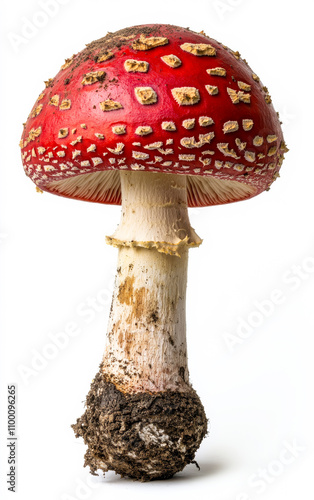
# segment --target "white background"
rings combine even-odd
[[[55,12],[43,16],[45,1],[17,0],[2,4],[1,23],[1,211],[0,240],[1,262],[1,396],[3,416],[1,420],[1,461],[3,498],[11,498],[4,481],[7,465],[5,405],[7,384],[16,383],[18,387],[18,487],[14,498],[26,500],[118,499],[127,496],[132,499],[165,498],[192,496],[199,499],[230,500],[313,498],[313,338],[314,246],[313,223],[313,77],[312,2],[273,0],[168,0],[148,1],[54,0]],[[45,81],[56,74],[64,59],[84,48],[84,44],[123,27],[147,23],[170,23],[206,33],[241,53],[269,88],[276,109],[280,112],[286,141],[290,149],[281,171],[281,177],[269,191],[251,200],[224,206],[190,210],[191,223],[205,242],[190,253],[187,311],[190,379],[202,400],[211,423],[211,431],[196,455],[201,471],[191,465],[170,480],[142,484],[108,473],[105,478],[93,478],[83,466],[84,444],[75,438],[70,426],[83,411],[83,403],[102,356],[117,255],[116,249],[105,245],[105,235],[113,232],[119,221],[120,208],[70,200],[36,192],[35,187],[23,172],[18,145],[23,125]],[[55,336],[61,332],[64,345],[56,348]],[[29,23],[43,24],[32,32]],[[280,297],[279,303],[271,305],[269,299]],[[296,446],[293,456],[286,447]],[[15,35],[25,38],[12,43]],[[264,310],[256,314],[262,303]]]

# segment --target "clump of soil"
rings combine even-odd
[[[89,466],[93,475],[100,468],[104,473],[111,470],[121,475],[142,481],[170,478],[194,460],[195,453],[207,432],[207,421],[203,406],[195,391],[191,388],[189,393],[170,391],[155,393],[122,394],[111,382],[107,381],[100,366],[100,370],[93,381],[86,399],[86,411],[72,427],[77,437],[83,437],[85,443],[88,447],[85,456],[85,466]]]

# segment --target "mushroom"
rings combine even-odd
[[[22,155],[25,172],[40,190],[79,200],[122,205],[121,223],[107,242],[119,249],[118,266],[103,360],[86,399],[86,411],[73,426],[76,436],[82,436],[88,447],[85,462],[92,472],[113,470],[122,475],[143,481],[170,477],[193,461],[196,451],[207,432],[207,419],[201,402],[190,382],[187,361],[185,305],[188,250],[201,244],[201,239],[189,224],[188,207],[201,207],[246,200],[268,189],[278,176],[286,148],[279,121],[267,89],[239,54],[201,33],[169,25],[142,25],[107,34],[104,38],[91,43],[81,52],[66,60],[56,77],[47,81],[28,118],[21,140]]]

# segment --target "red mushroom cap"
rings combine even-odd
[[[274,109],[267,89],[238,53],[201,33],[170,25],[144,25],[124,29],[91,43],[81,52],[66,60],[56,77],[46,82],[46,88],[38,98],[28,118],[21,140],[22,156],[25,172],[40,189],[68,197],[111,204],[121,204],[119,171],[126,170],[172,173],[188,176],[188,202],[190,206],[203,206],[230,202],[252,197],[267,189],[277,177],[286,149],[278,116]]]

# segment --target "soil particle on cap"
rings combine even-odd
[[[138,35],[142,35],[145,37],[154,36],[161,36],[160,31],[162,26],[157,24],[158,25],[149,26],[141,25],[130,27],[114,32],[108,32],[106,36],[87,44],[85,49],[75,56],[73,63],[70,67],[72,71],[79,66],[84,61],[91,60],[98,63],[107,61],[116,55],[111,51],[118,50],[125,46],[131,47],[134,40]],[[167,25],[167,33],[169,34],[183,28],[172,25]],[[192,33],[196,33],[190,30]]]
[[[90,466],[90,472],[95,475],[97,470],[101,469],[104,473],[111,470],[121,475],[142,481],[149,481],[155,479],[167,479],[183,469],[186,465],[193,462],[196,451],[207,432],[207,419],[201,402],[194,390],[190,388],[189,392],[166,391],[159,393],[150,393],[124,394],[116,389],[115,385],[107,380],[100,365],[100,370],[93,381],[86,399],[86,411],[72,427],[77,438],[82,436],[88,448],[85,455],[85,466]]]

